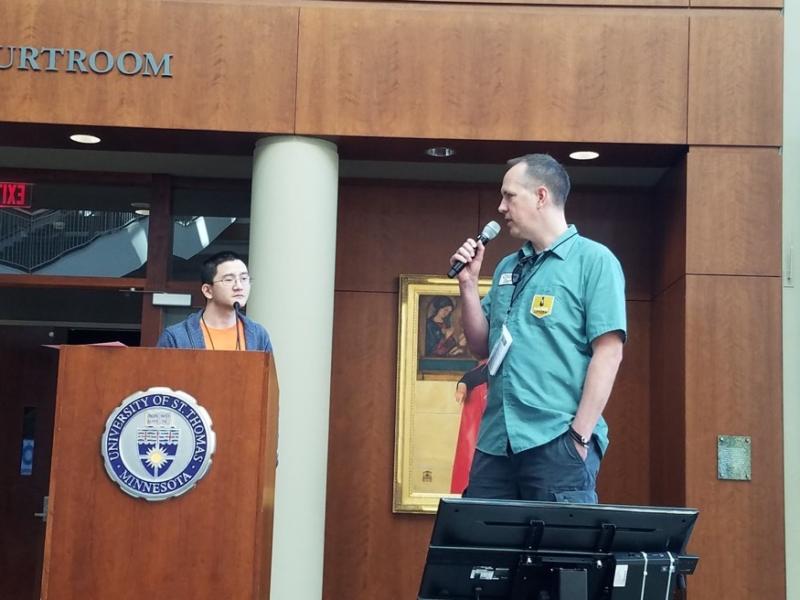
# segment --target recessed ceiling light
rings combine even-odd
[[[599,157],[599,153],[592,151],[577,151],[569,154],[570,158],[577,160],[591,160],[595,159]]]
[[[134,209],[135,214],[143,216],[147,216],[150,214],[149,207],[149,203],[141,202],[134,202],[130,204]]]
[[[85,144],[97,144],[102,140],[98,137],[93,135],[87,134],[74,134],[70,136],[70,140],[78,143]]]
[[[447,158],[452,156],[455,154],[455,150],[453,148],[441,146],[442,147],[431,147],[425,150],[425,154],[432,157],[439,158]]]

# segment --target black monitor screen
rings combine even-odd
[[[688,539],[698,515],[695,509],[467,499],[443,499],[440,504],[419,594],[419,599],[476,600],[614,600],[667,598],[681,577],[693,571],[698,558],[685,555]]]

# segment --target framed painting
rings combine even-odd
[[[461,322],[462,305],[457,281],[441,277],[421,275],[401,275],[399,279],[399,297],[395,454],[393,512],[436,512],[440,497],[458,497],[452,486],[457,479],[454,470],[454,460],[463,404],[456,400],[457,384],[464,374],[478,365],[478,360],[469,351]],[[487,278],[479,282],[481,297],[488,292],[491,280]]]

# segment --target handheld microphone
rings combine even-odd
[[[476,236],[476,240],[486,245],[500,233],[501,229],[498,223],[494,221],[489,221],[485,226],[480,234]],[[461,261],[456,261],[451,267],[447,274],[450,279],[454,277],[464,268],[465,263]]]

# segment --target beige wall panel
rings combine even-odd
[[[104,75],[65,72],[67,59],[61,58],[59,72],[23,71],[14,67],[0,71],[0,86],[3,90],[3,110],[0,119],[5,121],[240,131],[292,132],[294,124],[294,100],[296,65],[298,8],[216,4],[203,2],[137,2],[133,0],[112,0],[100,3],[36,0],[17,0],[0,4],[0,21],[6,34],[3,44],[18,46],[80,48],[89,53],[102,48],[116,54],[128,50],[153,53],[157,58],[171,51],[173,78],[126,76],[114,71]],[[0,50],[0,65],[8,61],[8,49]]]
[[[685,345],[686,341],[685,326],[686,279],[682,276],[668,288],[656,296],[652,304],[651,333],[650,443],[650,479],[651,503],[655,505],[684,506],[686,493],[685,474],[686,449],[685,402]]]
[[[413,8],[362,7],[305,7],[301,8],[297,106],[298,133],[499,139],[575,140],[680,143],[685,142],[688,29],[687,13],[624,9],[611,11],[567,8],[420,7]]]
[[[604,414],[609,426],[610,445],[603,459],[597,486],[600,502],[645,505],[650,503],[650,323],[651,303],[634,301],[626,304],[628,324],[628,339],[624,349],[624,358]]]
[[[775,277],[688,276],[687,280],[686,359],[686,504],[701,509],[701,517],[689,550],[701,557],[700,567],[690,583],[692,598],[785,598],[783,499],[781,324],[781,278]],[[752,481],[717,480],[717,435],[749,435],[752,439]]]
[[[434,519],[432,515],[392,514],[392,490],[394,454],[397,327],[397,294],[336,292],[335,302],[328,475],[323,599],[331,600],[416,598]]]
[[[777,149],[693,147],[688,156],[687,203],[687,272],[699,274],[781,275],[781,158]]]
[[[689,120],[688,139],[690,144],[780,146],[782,138],[782,86],[783,18],[778,10],[724,11],[709,11],[691,12],[689,74]]]

